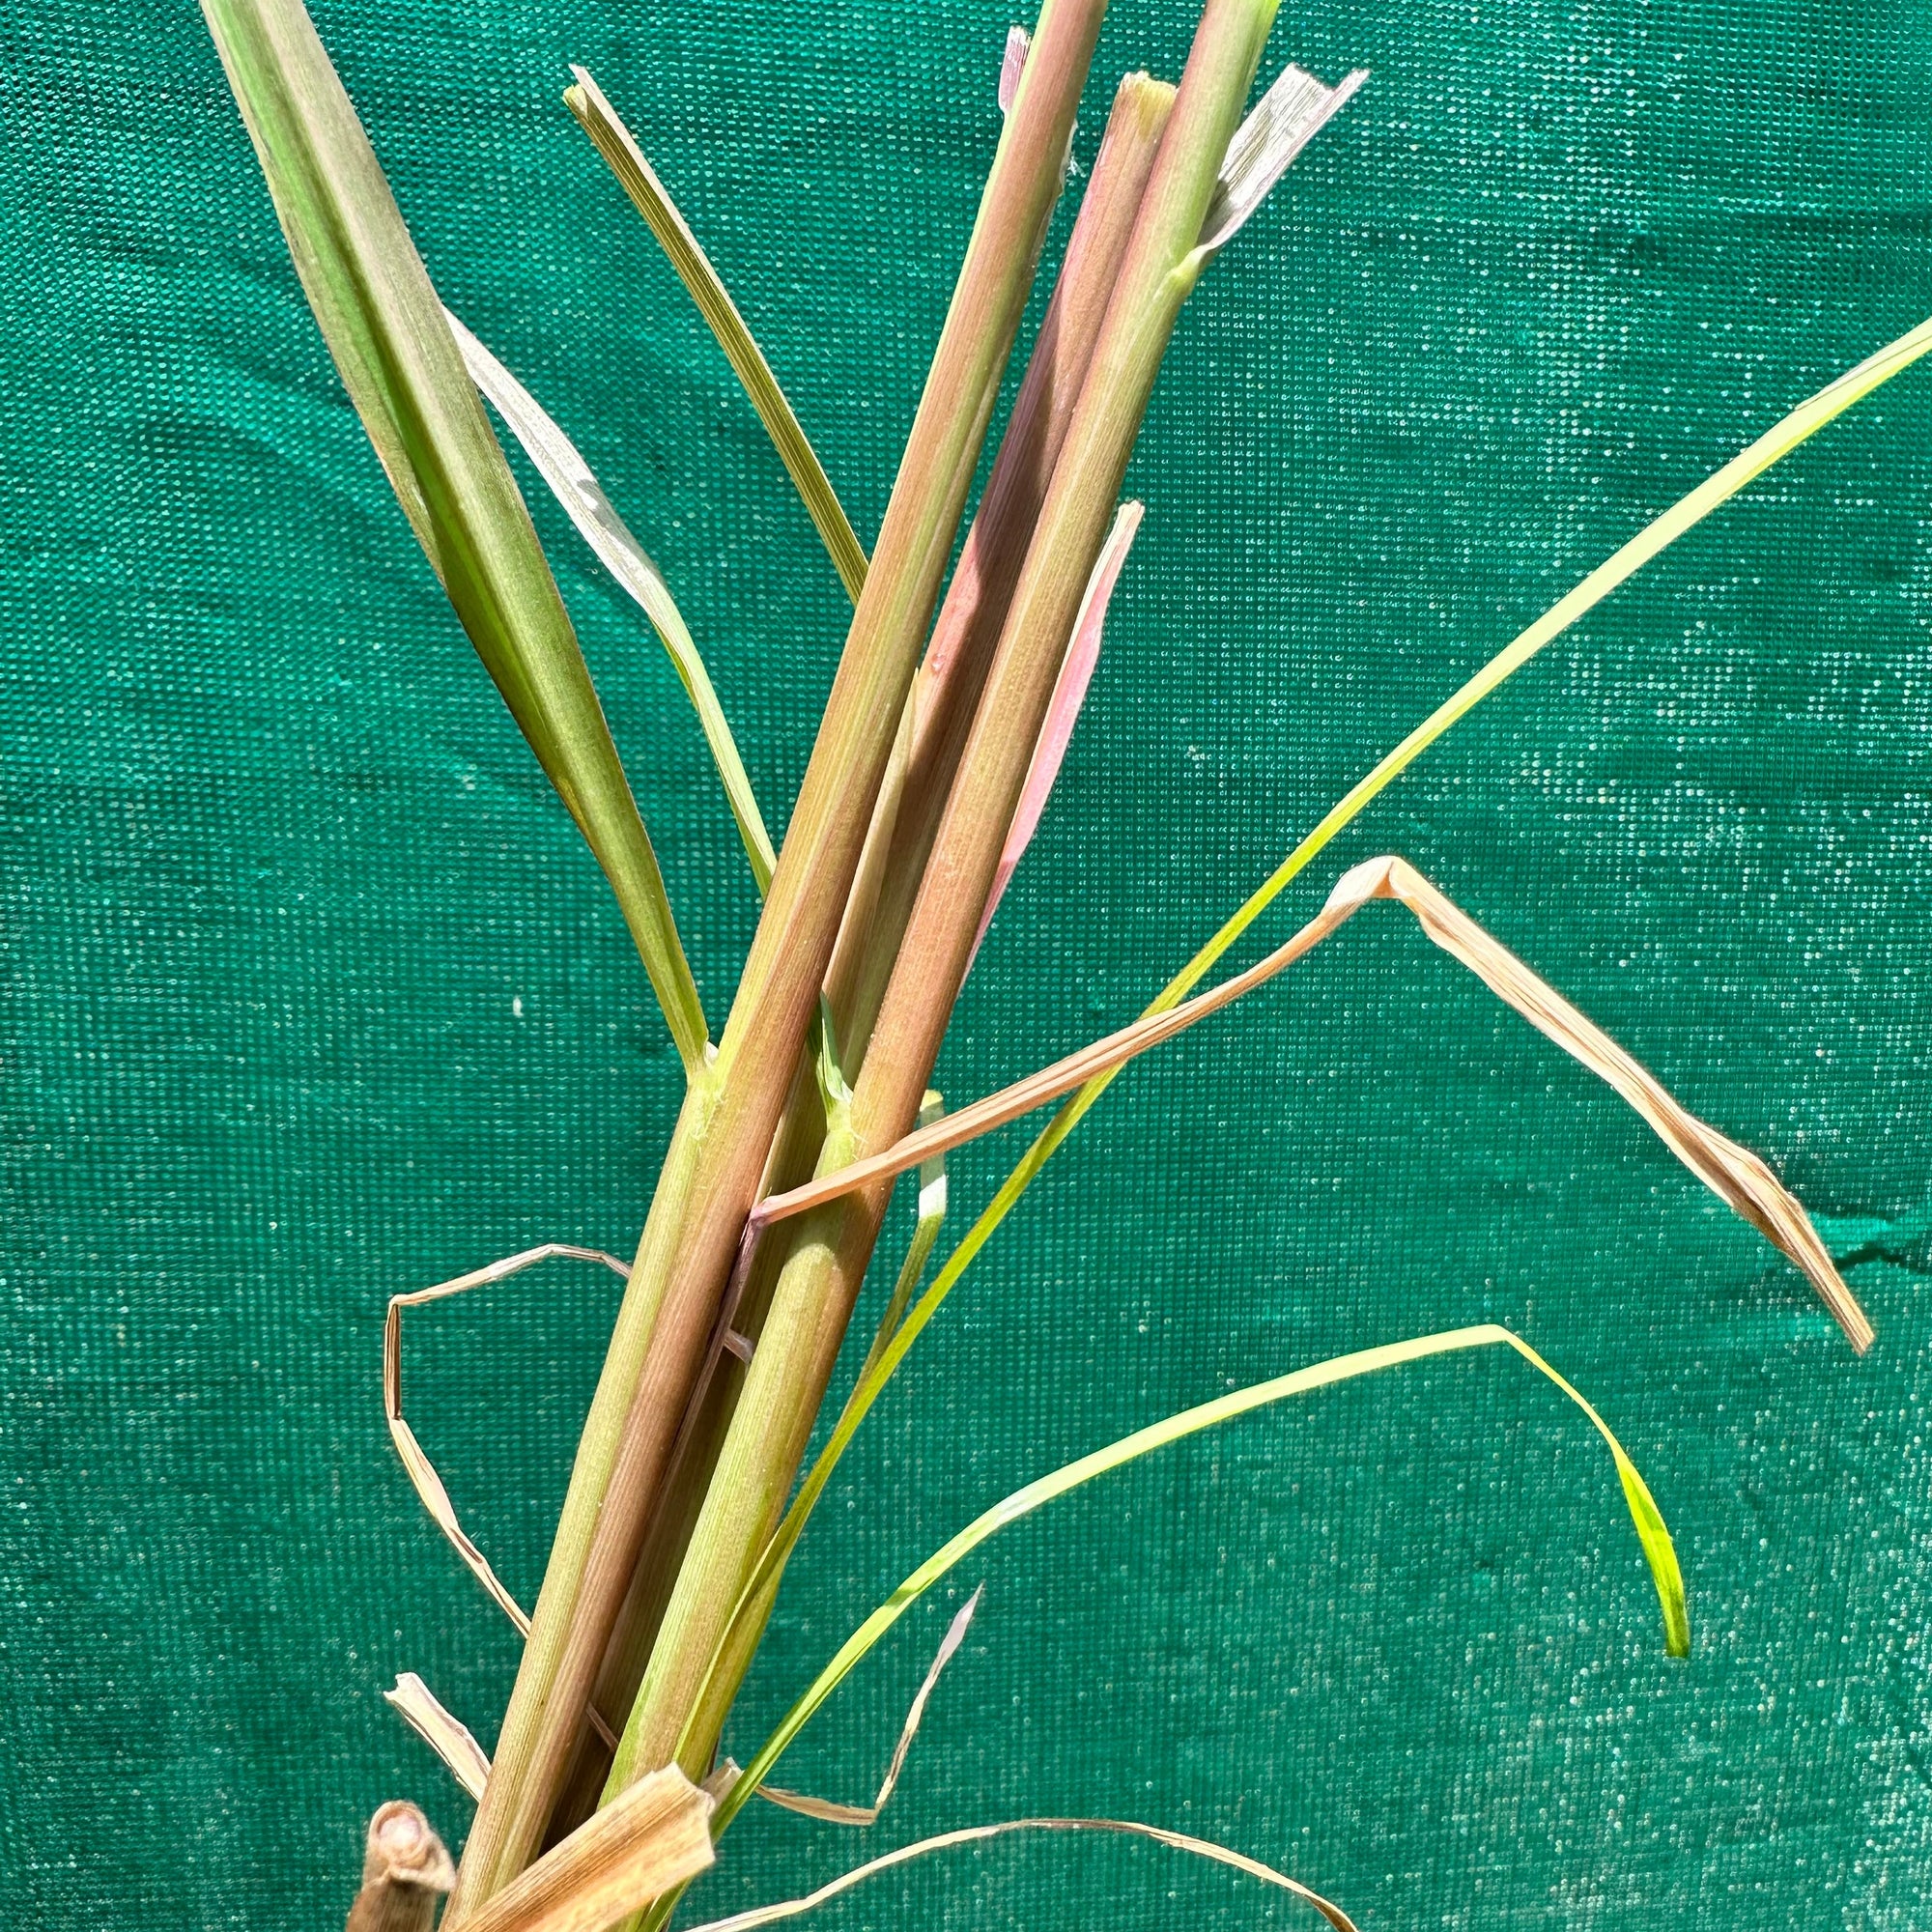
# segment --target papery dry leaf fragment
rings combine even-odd
[[[635,1783],[463,1919],[468,1932],[599,1932],[696,1876],[714,1861],[710,1824],[714,1802],[675,1766],[667,1766]]]
[[[489,1758],[471,1732],[441,1704],[419,1675],[413,1672],[401,1672],[394,1686],[383,1695],[412,1728],[436,1753],[473,1800],[481,1800],[489,1773]]]
[[[1373,897],[1394,898],[1413,910],[1429,935],[1552,1040],[1613,1087],[1638,1112],[1685,1165],[1803,1269],[1859,1353],[1869,1348],[1874,1331],[1797,1201],[1758,1157],[1684,1109],[1647,1070],[1402,860],[1387,855],[1365,862],[1342,876],[1320,914],[1267,957],[1216,988],[1143,1018],[1004,1090],[912,1133],[879,1154],[756,1204],[752,1224],[763,1226],[898,1173],[940,1151],[954,1148],[1060,1096],[1174,1037],[1256,988],[1309,952]]]

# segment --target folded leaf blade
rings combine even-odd
[[[688,1069],[702,1066],[706,1029],[697,992],[678,938],[659,867],[555,584],[501,451],[489,428],[436,296],[355,112],[299,0],[205,0],[203,9],[254,144],[305,293],[346,385],[408,518],[485,667],[610,880]]]

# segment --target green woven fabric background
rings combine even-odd
[[[717,1917],[949,1825],[1041,1812],[1127,1815],[1217,1837],[1328,1889],[1372,1927],[1908,1932],[1932,1916],[1932,1461],[1925,1418],[1932,1010],[1932,373],[1921,367],[1816,439],[1514,681],[1357,823],[1255,935],[1274,944],[1354,859],[1401,851],[1804,1196],[1880,1330],[1858,1363],[1793,1270],[1698,1186],[1622,1106],[1383,907],[1280,982],[1128,1075],[1004,1231],[867,1429],[819,1516],[728,1742],[742,1755],[867,1606],[964,1519],[1024,1479],[1175,1407],[1346,1349],[1489,1318],[1516,1325],[1596,1400],[1653,1481],[1690,1580],[1693,1655],[1673,1664],[1606,1457],[1581,1418],[1517,1360],[1469,1356],[1323,1395],[1171,1452],[1009,1532],[903,1625],[801,1741],[787,1782],[863,1801],[952,1602],[983,1577],[988,1593],[884,1822],[861,1834],[753,1809],[696,1903]],[[460,1840],[469,1804],[379,1696],[412,1668],[490,1741],[518,1643],[418,1510],[382,1428],[378,1368],[384,1298],[546,1238],[629,1247],[673,1112],[677,1067],[609,895],[443,606],[326,357],[195,12],[50,0],[6,10],[0,640],[6,1196],[0,1223],[0,1920],[24,1927],[335,1927],[375,1803],[413,1795]],[[1182,323],[1129,485],[1150,506],[1061,790],[980,960],[941,1063],[954,1100],[985,1091],[1127,1017],[1378,752],[1591,565],[1817,384],[1932,312],[1932,7],[1829,0],[1348,0],[1283,17],[1269,58],[1375,75],[1208,278]],[[844,630],[838,585],[723,360],[557,97],[572,58],[597,72],[711,249],[869,540],[993,147],[1005,0],[325,3],[316,13],[444,297],[557,414],[665,570],[711,664],[769,816],[781,825]],[[414,1320],[411,1411],[474,1531],[527,1603],[616,1293],[608,1275],[564,1264]],[[712,1015],[725,1008],[755,901],[694,723],[643,623],[520,468],[660,849]],[[1289,1926],[1305,1909],[1147,1845],[1033,1840],[952,1854],[873,1883],[822,1926]],[[1115,75],[1179,71],[1192,0],[1116,0],[1075,153],[1089,162]],[[1016,1128],[954,1160],[960,1228],[1024,1141]]]

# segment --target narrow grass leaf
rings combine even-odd
[[[756,1908],[696,1927],[693,1932],[747,1932],[809,1913],[874,1876],[925,1856],[1020,1832],[1102,1833],[1139,1836],[1242,1872],[1309,1903],[1337,1932],[1357,1932],[1354,1922],[1341,1908],[1299,1882],[1260,1861],[1205,1839],[1132,1821],[1115,1819],[1037,1817],[963,1828],[923,1839],[873,1859],[804,1896]]]
[[[1577,1392],[1528,1345],[1498,1324],[1484,1323],[1340,1356],[1209,1401],[1133,1433],[1022,1488],[985,1511],[916,1568],[848,1638],[761,1747],[741,1780],[720,1803],[713,1833],[722,1831],[834,1690],[923,1594],[996,1532],[1090,1481],[1181,1439],[1283,1400],[1370,1374],[1460,1350],[1495,1346],[1510,1347],[1576,1400]],[[1672,1545],[1646,1487],[1624,1488],[1665,1615],[1666,1644],[1676,1656],[1689,1641],[1683,1584]],[[1594,1409],[1586,1410],[1595,1426],[1614,1446],[1614,1439]],[[1616,1449],[1620,1478],[1627,1459]]]
[[[1901,336],[1800,405],[1728,464],[1658,518],[1494,657],[1344,795],[1271,874],[1164,987],[1145,1010],[1151,1018],[1184,999],[1310,862],[1420,754],[1542,649],[1681,535],[1858,401],[1932,351],[1932,319]],[[1115,1076],[1112,1069],[1094,1076],[1070,1097],[1019,1159],[922,1296],[872,1377],[875,1395],[1036,1179],[1104,1094]],[[836,1435],[825,1455],[843,1450]]]
[[[733,736],[701,656],[661,573],[619,516],[581,453],[527,390],[454,314],[443,311],[472,382],[495,407],[589,547],[648,617],[687,693],[714,759],[761,896],[777,864],[773,847]]]
[[[583,66],[571,67],[576,84],[564,93],[565,101],[644,219],[715,336],[756,412],[820,536],[848,595],[856,602],[867,572],[867,555],[821,464],[760,349],[690,228],[624,124]]]
[[[521,497],[455,346],[435,293],[355,113],[299,0],[205,0],[203,9],[253,142],[305,292],[348,390],[410,521],[477,652],[610,880],[689,1073],[703,1068],[706,1024],[655,858],[568,618]]]
[[[383,1382],[385,1418],[404,1468],[428,1513],[485,1589],[525,1637],[529,1634],[529,1619],[462,1525],[445,1488],[404,1415],[402,1375],[402,1311],[505,1280],[538,1264],[554,1259],[571,1259],[603,1264],[625,1279],[630,1271],[619,1259],[602,1251],[559,1243],[550,1243],[505,1258],[474,1271],[432,1287],[392,1296],[387,1306],[384,1339]]]

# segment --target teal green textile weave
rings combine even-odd
[[[1122,1815],[1212,1837],[1296,1873],[1386,1932],[1913,1932],[1932,1921],[1932,368],[1921,364],[1804,447],[1506,686],[1325,853],[1240,955],[1277,942],[1354,860],[1400,851],[1804,1197],[1878,1327],[1857,1362],[1797,1273],[1699,1186],[1622,1106],[1388,908],[1371,908],[1285,980],[1127,1073],[1000,1235],[867,1425],[818,1516],[726,1744],[742,1758],[864,1611],[959,1523],[1017,1484],[1174,1408],[1343,1350],[1487,1319],[1514,1325],[1595,1400],[1650,1479],[1685,1561],[1693,1651],[1674,1663],[1603,1445],[1555,1391],[1502,1352],[1441,1361],[1261,1414],[1112,1477],[1000,1537],[907,1620],[800,1741],[786,1783],[863,1803],[952,1604],[988,1586],[885,1819],[856,1833],[753,1807],[693,1903],[707,1918],[787,1893],[929,1831],[1036,1813]],[[385,1298],[549,1238],[628,1249],[673,1114],[679,1070],[612,902],[438,593],[326,356],[207,35],[191,6],[52,0],[7,10],[0,314],[0,906],[5,1066],[0,1281],[0,1922],[25,1928],[339,1926],[374,1804],[412,1795],[459,1841],[469,1803],[380,1697],[412,1669],[490,1742],[518,1641],[422,1515],[383,1429],[378,1367]],[[1825,0],[1349,0],[1283,16],[1269,59],[1373,76],[1209,274],[1182,322],[1128,487],[1149,506],[1063,781],[978,963],[939,1069],[955,1102],[987,1091],[1127,1018],[1358,774],[1520,625],[1798,399],[1932,312],[1932,5]],[[443,297],[554,412],[663,568],[711,666],[773,827],[782,825],[844,631],[840,586],[720,354],[558,97],[573,59],[596,72],[712,252],[869,541],[994,145],[1005,10],[991,0],[326,3],[315,11]],[[482,1547],[531,1602],[617,1284],[564,1262],[412,1320],[410,1413]],[[662,652],[518,457],[515,463],[613,720],[716,1023],[756,900],[698,734]],[[1300,1925],[1307,1909],[1146,1843],[1015,1838],[882,1877],[814,1921],[838,1928]],[[1115,0],[1074,154],[1089,164],[1116,75],[1179,71],[1193,0]],[[954,1157],[956,1230],[1025,1144],[1021,1125]]]

